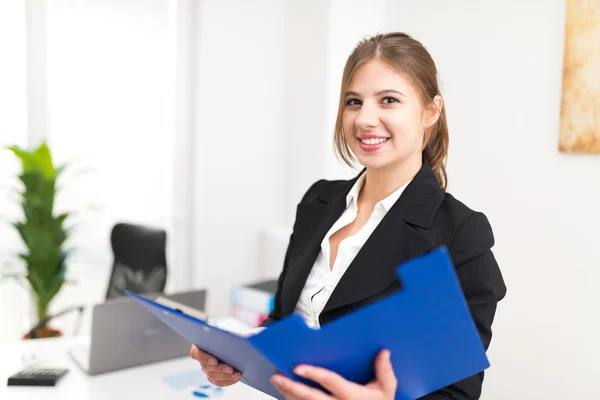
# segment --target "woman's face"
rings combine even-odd
[[[407,161],[416,161],[420,163],[425,129],[436,121],[439,114],[439,110],[434,110],[433,116],[427,115],[415,90],[406,78],[378,59],[374,59],[359,67],[355,72],[344,95],[343,126],[346,141],[360,163],[368,169],[377,169],[402,165]],[[438,101],[441,109],[441,97],[435,96]]]

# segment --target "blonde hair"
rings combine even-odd
[[[372,59],[378,59],[388,64],[402,74],[411,81],[420,98],[422,105],[426,108],[432,105],[434,97],[440,94],[438,83],[436,66],[431,56],[422,44],[405,33],[395,32],[379,35],[365,39],[358,43],[346,62],[343,74],[334,137],[334,144],[336,152],[339,158],[352,167],[356,160],[345,139],[343,128],[344,95],[355,72],[360,66]],[[444,105],[436,122],[425,131],[423,147],[423,155],[434,172],[440,186],[444,192],[447,187],[447,181],[446,164],[449,141],[446,113]]]

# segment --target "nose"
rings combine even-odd
[[[355,121],[357,128],[362,131],[367,131],[376,127],[379,123],[378,112],[377,108],[365,102],[361,107],[359,112]]]

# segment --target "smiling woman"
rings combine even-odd
[[[444,246],[448,248],[472,316],[485,349],[490,345],[492,324],[498,302],[505,296],[506,289],[501,273],[491,249],[494,244],[492,229],[483,213],[472,210],[446,192],[447,180],[445,165],[448,148],[448,131],[443,100],[438,87],[435,63],[423,45],[404,33],[390,33],[366,39],[359,43],[347,61],[342,80],[334,140],[338,155],[350,165],[357,162],[365,168],[359,175],[348,181],[320,180],[311,186],[301,200],[279,280],[273,310],[263,327],[294,313],[299,314],[310,328],[317,328],[400,290],[400,284],[393,274],[397,266],[434,248]],[[279,375],[273,377],[273,383],[286,399],[392,400],[399,393],[405,399],[407,388],[400,388],[392,366],[405,360],[384,350],[374,359],[375,379],[366,385],[350,382],[330,371],[309,366],[299,366],[294,372],[298,375],[317,382],[332,393],[326,394]],[[475,400],[480,398],[483,379],[483,372],[432,392],[410,392],[428,400]],[[191,353],[215,385],[228,386],[242,379],[239,373],[200,349],[194,347]]]
[[[422,152],[434,171],[443,190],[447,187],[445,161],[448,149],[448,133],[445,110],[437,81],[437,67],[425,48],[416,41],[413,46],[407,45],[410,38],[401,33],[387,35],[379,40],[368,40],[358,46],[347,62],[342,79],[340,99],[334,137],[336,150],[342,159],[351,166],[356,161],[368,168],[387,166],[396,170],[400,163],[419,165]]]

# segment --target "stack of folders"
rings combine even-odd
[[[252,327],[257,327],[268,317],[274,306],[274,299],[277,288],[277,280],[266,280],[251,284],[235,286],[230,291],[230,315],[235,318]]]

